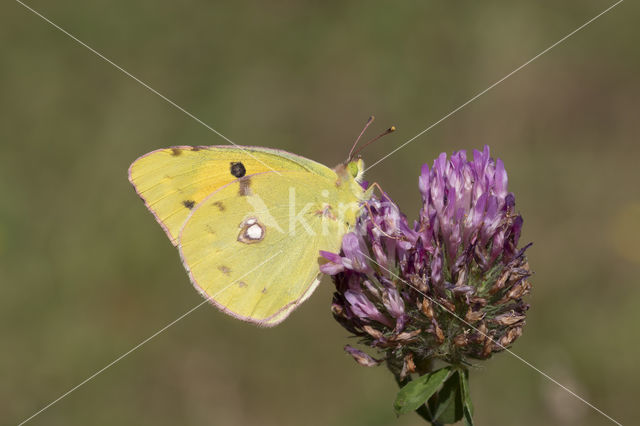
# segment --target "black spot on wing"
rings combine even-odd
[[[195,203],[195,201],[193,200],[185,200],[184,199],[183,204],[186,208],[191,209],[194,207]]]
[[[171,155],[174,156],[178,156],[182,154],[182,150],[177,148],[172,148],[171,151]]]
[[[212,204],[212,205],[218,208],[219,211],[225,211],[226,209],[224,205],[221,201],[217,201]]]
[[[246,175],[246,170],[242,162],[231,162],[230,165],[230,171],[233,176],[237,178],[240,178]]]

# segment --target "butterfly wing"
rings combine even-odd
[[[357,208],[357,199],[346,188],[336,186],[335,172],[332,179],[305,171],[288,171],[280,173],[268,172],[255,174],[238,179],[213,192],[192,209],[179,235],[179,248],[183,262],[195,287],[218,308],[237,318],[266,326],[276,325],[309,296],[317,285],[319,249],[336,252],[340,249],[341,240],[348,227],[344,219],[354,215],[344,214],[345,209]]]
[[[283,151],[259,147],[213,146],[203,147],[177,146],[151,152],[138,158],[129,168],[129,179],[138,194],[163,228],[173,244],[177,245],[179,231],[193,208],[197,205],[209,194],[242,176],[269,171],[301,171],[328,178],[335,177],[335,173],[325,166],[311,160]]]

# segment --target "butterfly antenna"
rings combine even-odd
[[[375,119],[375,118],[372,114],[369,118],[361,132],[354,143],[350,151],[347,161],[348,163],[353,157],[353,152],[359,141],[367,129],[370,125]]]
[[[349,161],[366,147],[384,136],[393,132],[397,130],[396,126],[391,126],[391,127],[387,129],[379,135],[368,141],[354,152],[350,154]]]

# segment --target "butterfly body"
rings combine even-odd
[[[342,164],[333,169],[308,159],[283,151],[258,147],[213,146],[205,147],[178,146],[154,151],[141,157],[132,164],[129,170],[129,179],[138,193],[179,251],[185,267],[196,289],[221,310],[240,319],[266,326],[273,326],[282,321],[313,292],[318,284],[318,259],[320,250],[339,252],[342,237],[355,222],[362,202],[371,197],[359,183],[363,166],[360,160]]]

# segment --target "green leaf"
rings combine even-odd
[[[445,367],[422,376],[416,379],[411,381],[400,390],[397,395],[394,404],[394,408],[397,415],[408,413],[416,410],[429,399],[449,376],[451,372],[451,367]]]
[[[415,412],[421,417],[425,420],[431,423],[433,422],[433,415],[431,411],[430,407],[428,403],[431,400],[428,400],[426,404],[421,405]]]
[[[463,409],[464,418],[464,422],[465,426],[474,426],[472,415],[469,411],[468,407],[465,405]]]
[[[467,369],[459,370],[458,375],[460,379],[460,387],[462,391],[463,406],[464,422],[466,426],[473,426],[473,407],[470,395],[469,387],[468,378],[469,373]]]
[[[446,381],[440,391],[430,400],[429,404],[434,414],[433,421],[443,424],[449,424],[454,423],[462,419],[464,410],[462,396],[462,391],[460,385],[459,372],[455,371]]]

